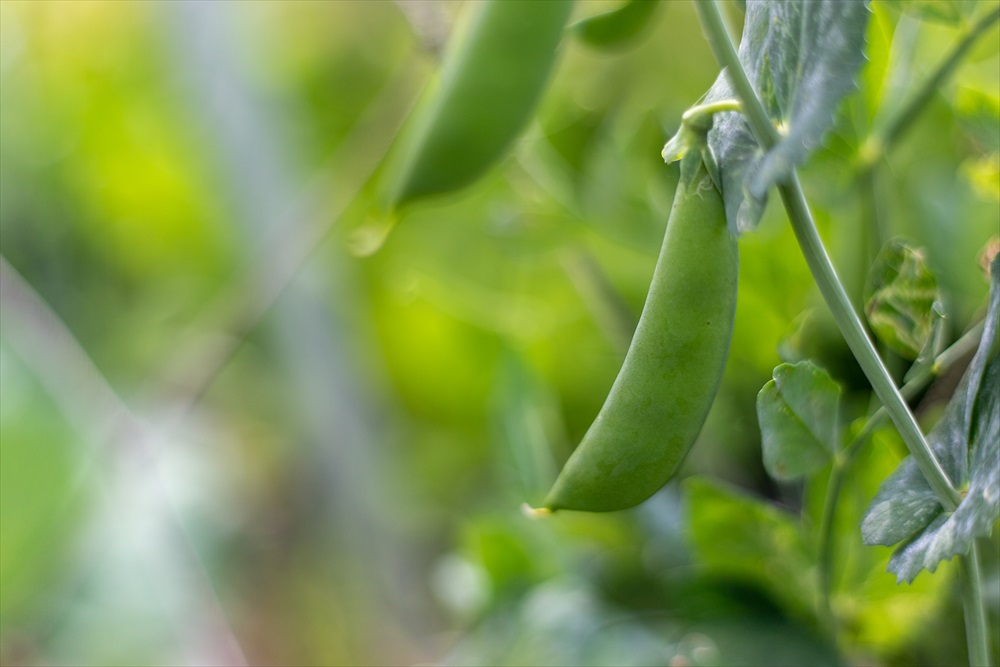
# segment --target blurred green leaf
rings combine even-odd
[[[922,19],[953,25],[958,23],[971,12],[968,8],[975,5],[974,0],[877,0],[882,4],[898,11],[909,13]]]
[[[13,355],[4,346],[0,346],[0,392],[4,406],[0,411],[0,620],[6,621],[35,608],[40,600],[46,599],[53,584],[58,581],[57,570],[69,556],[68,549],[78,527],[75,522],[83,495],[81,486],[76,483],[76,466],[80,466],[79,442],[68,430],[65,423]]]
[[[779,480],[791,480],[809,474],[829,462],[834,454],[837,440],[840,388],[824,370],[807,361],[792,365],[782,364],[774,369],[773,379],[764,386],[757,397],[757,411],[761,430],[764,465],[770,475]]]
[[[810,573],[813,565],[808,549],[801,534],[796,516],[764,501],[723,487],[704,479],[690,478],[684,482],[688,503],[688,516],[692,545],[701,564],[713,575],[734,578],[755,584],[771,594],[791,611],[812,613],[815,585]]]
[[[940,330],[942,317],[941,294],[935,277],[927,265],[925,252],[904,240],[894,240],[884,246],[870,270],[865,289],[865,313],[875,335],[884,343],[907,359],[917,359],[932,341],[932,337],[936,330]]]
[[[577,21],[568,27],[576,37],[589,46],[600,49],[613,49],[626,45],[636,37],[651,20],[659,4],[659,0],[626,0],[621,6],[613,10]]]
[[[816,148],[833,121],[840,100],[856,87],[855,77],[865,60],[864,47],[869,12],[866,0],[798,0],[775,3],[751,0],[747,4],[739,56],[750,80],[782,136],[778,144],[765,154],[760,149],[743,117],[734,113],[720,114],[709,136],[711,148],[718,161],[722,175],[727,215],[731,228],[741,231],[754,230],[763,214],[768,188],[781,181]],[[723,71],[705,97],[706,103],[737,97]]]
[[[501,359],[497,375],[495,420],[498,440],[511,461],[523,501],[533,505],[539,502],[559,472],[552,455],[552,442],[565,440],[560,431],[562,427],[551,390],[538,376],[525,360],[513,351],[509,351]]]
[[[981,90],[966,84],[959,88],[956,94],[954,106],[958,117],[959,124],[971,138],[984,152],[993,153],[1000,151],[1000,98],[995,91]]]
[[[945,414],[929,435],[928,441],[952,482],[958,489],[965,489],[964,497],[955,512],[945,513],[912,458],[907,458],[879,489],[863,521],[862,530],[865,543],[889,546],[905,539],[913,539],[897,549],[889,563],[889,569],[899,580],[912,581],[924,568],[934,572],[940,561],[968,552],[973,539],[987,535],[1000,515],[1000,399],[1000,357],[997,353],[997,333],[1000,321],[1000,257],[994,259],[990,306],[979,348],[946,410]]]

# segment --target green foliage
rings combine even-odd
[[[0,410],[0,512],[0,626],[36,614],[47,597],[42,593],[58,575],[72,551],[77,534],[79,509],[89,495],[89,485],[80,477],[86,463],[81,449],[83,445],[60,418],[53,418],[52,405],[6,345],[0,347],[0,391],[4,396]]]
[[[735,113],[721,116],[708,138],[721,170],[728,219],[733,230],[748,231],[756,227],[763,213],[768,189],[775,183],[785,181],[792,170],[819,146],[824,134],[832,125],[836,108],[844,96],[856,88],[855,77],[864,60],[864,37],[869,14],[866,0],[827,0],[773,3],[750,0],[747,4],[739,55],[740,60],[781,136],[779,143],[763,155],[744,119]],[[736,97],[724,71],[706,95],[706,103]]]
[[[976,3],[976,0],[943,1],[937,0],[878,0],[879,4],[887,6],[899,11],[909,13],[922,19],[949,24],[957,24],[970,14]]]
[[[808,614],[815,604],[815,584],[810,575],[812,559],[799,527],[799,520],[793,513],[734,490],[725,488],[706,480],[692,478],[685,483],[692,544],[702,566],[714,575],[735,578],[758,586],[774,595],[791,613]]]
[[[892,545],[906,541],[894,554],[888,568],[901,580],[910,582],[924,569],[934,571],[940,561],[968,552],[974,538],[987,536],[1000,516],[1000,497],[996,492],[1000,476],[1000,357],[997,353],[1000,322],[1000,258],[994,260],[990,306],[980,346],[943,416],[929,436],[932,447],[953,483],[964,491],[964,497],[955,512],[945,512],[911,459],[907,459],[883,484],[861,526],[866,544]]]
[[[997,361],[978,362],[932,434],[942,458],[965,498],[955,513],[943,512],[907,456],[818,295],[780,206],[771,205],[740,242],[739,298],[728,364],[698,442],[670,484],[633,510],[601,515],[567,512],[535,522],[519,513],[520,502],[540,502],[573,444],[585,436],[615,380],[649,289],[679,177],[658,152],[718,73],[691,3],[607,2],[584,4],[533,46],[516,37],[500,46],[534,60],[522,70],[536,97],[509,96],[520,120],[481,122],[511,107],[479,97],[480,110],[454,115],[469,138],[420,175],[451,192],[399,210],[407,219],[365,257],[351,253],[350,239],[386,201],[417,123],[448,78],[433,46],[454,35],[443,56],[449,62],[485,3],[0,3],[0,253],[55,310],[109,384],[158,438],[154,457],[117,431],[90,451],[67,410],[87,421],[86,396],[69,377],[40,382],[8,326],[30,320],[4,288],[0,333],[0,664],[239,664],[231,639],[250,664],[660,665],[865,664],[952,667],[966,656],[956,563],[929,562],[994,528],[982,565],[989,622],[997,620],[996,441]],[[859,306],[875,249],[902,235],[921,253],[879,268],[877,335],[906,342],[906,352],[885,358],[922,423],[932,425],[976,343],[971,335],[933,356],[977,322],[987,287],[976,259],[997,229],[999,118],[995,24],[928,93],[903,139],[869,155],[860,154],[995,3],[872,2],[866,25],[861,3],[750,3],[747,44],[787,141],[760,176],[778,182],[793,163],[837,272]],[[521,31],[530,30],[555,3],[505,2]],[[919,264],[933,269],[943,322],[926,338],[928,280]],[[850,30],[818,30],[813,20],[829,9],[849,17]],[[753,167],[765,162],[751,136],[733,133]],[[811,60],[810,52],[841,35],[840,58]],[[898,548],[864,545],[859,527],[875,496],[865,527]],[[495,85],[494,64],[466,71],[476,85]],[[903,587],[887,569],[901,574],[938,567]],[[752,168],[725,194],[740,201]],[[722,113],[715,130],[738,124],[736,113]],[[774,375],[755,414],[754,392]],[[688,300],[707,307],[704,288]]]
[[[939,337],[942,327],[942,313],[941,296],[935,277],[928,268],[925,253],[914,248],[904,241],[898,240],[885,245],[871,268],[865,288],[865,312],[872,330],[879,339],[906,359],[933,357],[935,353],[933,336]]]
[[[757,411],[761,430],[764,465],[770,475],[779,480],[793,480],[814,472],[829,462],[836,452],[839,435],[839,405],[841,389],[824,370],[807,361],[792,365],[784,364],[775,368],[773,379],[763,386],[757,398]]]

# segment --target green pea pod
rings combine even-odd
[[[568,29],[588,46],[600,49],[612,49],[625,45],[637,36],[650,23],[660,0],[627,0],[624,4],[614,10],[583,19],[573,24]]]
[[[439,80],[428,90],[403,138],[393,181],[389,198],[391,206],[396,207],[420,197],[452,191],[472,183],[500,158],[531,117],[553,66],[564,26],[572,8],[572,0],[485,0],[473,3],[469,21],[447,47]]]
[[[701,430],[715,396],[724,369],[733,330],[736,300],[738,259],[736,238],[728,231],[722,197],[710,178],[699,151],[692,151],[681,161],[681,177],[642,315],[622,367],[599,414],[562,471],[542,506],[548,510],[614,511],[638,505],[658,490],[673,476]]]

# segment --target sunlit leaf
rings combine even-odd
[[[963,10],[962,5],[973,5],[974,3],[968,0],[957,2],[953,0],[878,0],[881,4],[891,7],[899,11],[905,12],[926,20],[948,24],[957,24],[963,19]]]
[[[956,91],[954,106],[959,124],[970,138],[984,151],[995,153],[1000,150],[1000,98],[994,93],[979,89],[965,84]]]
[[[769,474],[776,479],[785,480],[794,479],[810,473],[828,462],[833,455],[836,440],[840,388],[824,370],[807,361],[793,365],[783,364],[775,368],[773,379],[764,386],[757,398],[757,411],[761,429],[764,464]]]
[[[754,229],[763,212],[767,191],[774,183],[783,181],[819,144],[825,132],[833,124],[833,115],[841,99],[856,87],[854,78],[864,61],[864,39],[869,13],[866,0],[797,0],[783,3],[748,0],[739,56],[753,86],[782,135],[780,142],[765,154],[759,147],[743,117],[734,113],[720,114],[710,135],[710,144],[721,168],[727,215],[731,227],[741,231]],[[706,97],[706,103],[736,97],[726,73],[722,71]]]
[[[862,532],[865,543],[889,545],[911,538],[894,553],[888,567],[900,580],[911,581],[924,569],[934,571],[941,561],[968,552],[973,538],[988,535],[1000,514],[1000,357],[997,353],[997,334],[1000,315],[1000,257],[994,259],[990,306],[979,348],[943,416],[927,438],[946,473],[957,488],[966,490],[958,507],[951,513],[944,512],[911,457],[907,458],[879,489],[863,521]]]
[[[931,341],[932,335],[941,322],[940,292],[935,277],[928,267],[924,252],[899,239],[886,245],[879,254],[869,274],[865,290],[865,312],[873,332],[883,342],[905,358],[915,359]]]

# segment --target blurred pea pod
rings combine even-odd
[[[577,21],[568,28],[579,39],[589,46],[600,49],[609,49],[621,47],[638,35],[649,23],[659,4],[659,0],[627,0],[624,4],[613,10]]]
[[[472,3],[468,20],[447,46],[439,78],[429,89],[414,112],[389,171],[389,205],[395,208],[420,197],[452,191],[472,183],[500,158],[531,117],[555,61],[564,26],[572,8],[572,0],[485,0]]]

